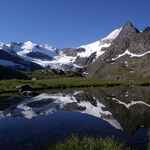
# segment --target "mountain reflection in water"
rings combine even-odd
[[[150,100],[149,98],[150,88],[143,87],[125,88],[115,87],[117,88],[88,88],[83,91],[75,91],[52,93],[43,93],[35,97],[29,98],[24,98],[15,97],[11,97],[5,98],[3,102],[0,103],[0,149],[10,149],[10,145],[12,149],[18,148],[25,149],[39,149],[44,148],[47,144],[57,142],[62,140],[73,134],[81,137],[84,136],[91,136],[98,137],[115,136],[121,139],[131,146],[141,150],[142,149],[146,149],[147,145],[148,138],[148,134],[147,130],[150,126]],[[4,104],[5,100],[7,103],[11,100],[11,105]]]

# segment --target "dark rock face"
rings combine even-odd
[[[146,27],[143,31],[144,32],[150,32],[150,27]]]
[[[85,67],[92,63],[96,58],[96,52],[92,53],[89,57],[82,57],[78,56],[75,61],[74,63],[82,67]]]
[[[55,99],[48,98],[47,100],[43,99],[45,100],[40,100],[31,102],[26,105],[33,108],[39,108],[47,105],[53,102],[54,100]]]
[[[91,94],[95,96],[95,98],[99,100],[105,107],[105,111],[107,111],[111,112],[112,116],[118,121],[121,126],[126,132],[130,134],[134,134],[134,133],[138,128],[142,126],[149,127],[150,117],[150,109],[149,105],[150,103],[148,94],[150,91],[150,89],[145,87],[124,88],[117,87],[113,88],[103,88],[91,89],[89,90],[89,94]]]
[[[0,80],[5,79],[29,79],[26,75],[16,70],[6,67],[0,65]]]
[[[21,96],[28,97],[35,96],[38,94],[32,90],[34,89],[32,88],[28,85],[24,84],[26,85],[21,85],[16,87],[15,89]]]
[[[83,48],[77,48],[79,49],[73,48],[66,48],[61,50],[68,56],[76,57],[78,53],[84,52],[86,50]]]
[[[77,102],[73,102],[71,103],[67,103],[63,108],[64,111],[75,111],[80,110],[78,111],[83,111],[87,108],[80,106],[79,106]]]
[[[93,96],[88,93],[84,92],[81,92],[79,93],[75,95],[74,95],[76,99],[79,103],[83,101],[85,101],[90,102],[93,106],[97,106],[97,104],[96,100],[92,97]]]
[[[21,94],[21,96],[26,97],[31,97],[39,95],[34,91],[23,91]]]
[[[72,67],[74,66],[68,65],[62,65],[62,69],[65,71],[63,71],[65,75],[70,76],[78,76],[82,77],[83,75],[82,74],[84,70],[84,68]]]
[[[11,66],[8,67],[13,68],[23,71],[34,70],[38,69],[42,69],[43,68],[39,65],[35,63],[33,63],[29,61],[27,61],[23,59],[16,55],[11,54],[3,50],[0,50],[0,59],[10,61],[16,64],[17,65]]]
[[[131,22],[127,22],[123,27],[120,33],[116,39],[116,40],[122,38],[124,38],[128,37],[133,34],[139,33],[139,31],[136,27],[135,28]],[[114,39],[114,41],[115,41],[115,40]]]
[[[122,29],[117,38],[113,41],[111,46],[107,49],[105,54],[101,56],[103,60],[104,58],[105,62],[106,60],[110,60],[114,57],[125,52],[128,49],[130,49],[128,48],[133,46],[131,45],[135,45],[138,43],[134,41],[136,40],[135,39],[139,33],[139,31],[129,22],[125,24]],[[133,47],[132,49],[134,49]]]
[[[140,57],[132,57],[128,54],[122,55],[128,50],[131,54],[137,55],[146,53],[146,52],[150,51],[150,32],[146,32],[144,31],[140,33],[131,23],[127,23],[123,28],[122,30],[116,39],[112,42],[111,46],[106,49],[105,53],[98,58],[94,63],[87,67],[87,71],[91,77],[98,77],[106,79],[116,79],[116,80],[129,79],[140,76],[142,75],[143,77],[150,76],[149,67],[149,54],[144,55]],[[122,56],[118,58],[116,57],[120,56],[121,54]]]
[[[16,87],[15,90],[20,93],[22,93],[24,91],[29,91],[33,90],[29,85],[25,84],[26,85],[21,85]]]
[[[52,58],[48,55],[38,52],[31,52],[27,54],[28,57],[29,55],[29,57],[43,60],[52,60]]]

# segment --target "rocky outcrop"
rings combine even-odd
[[[144,32],[150,32],[150,27],[146,27],[143,31]]]
[[[127,23],[122,29],[117,38],[112,42],[111,46],[106,49],[105,53],[98,58],[94,63],[87,67],[87,70],[88,76],[93,77],[97,77],[105,79],[121,80],[124,79],[133,79],[138,78],[141,76],[146,77],[150,76],[149,64],[150,42],[150,33],[148,29],[144,30],[143,32],[139,32],[131,23]]]
[[[86,108],[87,107],[79,106],[77,102],[71,102],[73,103],[68,103],[64,106],[62,110],[67,111],[84,111]]]
[[[83,48],[65,48],[61,50],[68,56],[76,57],[78,53],[85,52],[85,49]]]
[[[89,57],[82,57],[78,56],[75,61],[74,63],[81,67],[85,67],[91,64],[96,58],[96,52],[92,53]]]
[[[36,96],[37,94],[33,89],[33,88],[26,84],[25,85],[21,85],[16,87],[15,89],[21,96],[28,97]]]
[[[7,67],[16,69],[20,71],[32,71],[37,69],[41,69],[43,68],[39,65],[35,63],[25,60],[22,58],[21,58],[16,54],[12,54],[6,51],[2,50],[0,50],[0,60],[5,62],[2,64],[7,65]]]
[[[49,60],[53,60],[51,59],[53,58],[48,55],[38,52],[29,52],[31,53],[27,53],[27,56],[32,57],[30,58],[40,59],[44,61]]]

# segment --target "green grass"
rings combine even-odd
[[[92,138],[88,137],[86,137],[83,139],[82,140],[76,137],[72,137],[68,139],[64,142],[62,143],[59,143],[53,146],[49,146],[48,150],[129,150],[129,148],[128,148],[122,143],[118,140],[114,138],[97,139]]]
[[[19,85],[26,84],[28,84],[36,90],[40,90],[49,89],[49,90],[54,89],[63,89],[70,88],[87,87],[94,87],[103,86],[107,87],[120,86],[128,87],[129,86],[150,86],[150,80],[146,80],[130,81],[121,81],[113,80],[115,81],[103,80],[94,78],[90,78],[72,77],[62,77],[60,78],[46,79],[33,81],[29,80],[1,80],[0,83],[0,92],[3,93],[11,92],[15,92],[15,87]]]
[[[70,71],[66,71],[64,72],[63,70],[51,69],[50,68],[48,69],[37,70],[30,72],[23,72],[25,75],[31,79],[31,78],[35,78],[39,80],[44,79],[48,79],[62,77],[79,77],[79,74],[74,73],[76,72]]]

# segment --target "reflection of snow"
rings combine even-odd
[[[82,91],[77,91],[79,92],[74,92],[66,94],[61,93],[53,94],[41,94],[35,97],[31,98],[29,98],[18,104],[17,107],[12,110],[13,109],[8,109],[0,112],[0,118],[9,117],[23,117],[29,119],[30,119],[39,115],[49,115],[53,113],[54,112],[64,110],[65,106],[67,106],[66,104],[76,103],[77,105],[85,108],[85,110],[79,110],[76,108],[73,109],[73,111],[75,111],[91,115],[101,118],[106,121],[110,123],[113,126],[118,129],[122,129],[118,122],[114,119],[109,111],[105,111],[101,108],[104,108],[105,106],[93,97],[94,102],[95,100],[96,105],[94,105],[89,101],[85,100],[78,102],[75,96],[78,94],[82,93],[81,92],[85,93]],[[106,117],[109,116],[109,119]]]
[[[127,104],[123,102],[122,102],[119,100],[115,98],[113,98],[111,99],[118,102],[118,103],[123,105],[127,108],[129,108],[134,105],[138,104],[142,104],[147,106],[150,107],[150,105],[142,101],[131,101],[131,103]]]
[[[123,130],[123,129],[117,120],[113,119],[114,118],[110,119],[107,119],[103,118],[103,120],[107,121],[107,122],[117,129]]]

